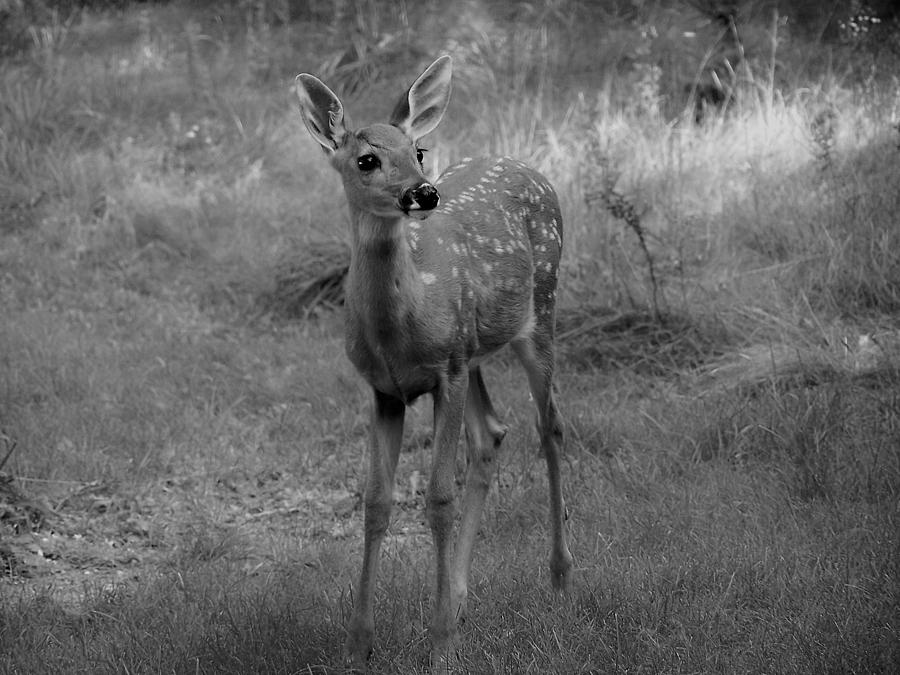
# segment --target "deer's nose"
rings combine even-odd
[[[400,196],[400,204],[402,209],[406,212],[418,210],[425,211],[430,211],[437,207],[440,201],[440,196],[438,190],[431,184],[426,182],[417,186],[403,190]]]

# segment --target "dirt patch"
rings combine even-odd
[[[307,476],[303,478],[275,470],[252,472],[232,470],[225,473],[164,479],[138,488],[115,484],[20,480],[0,472],[0,593],[24,593],[30,597],[49,592],[55,602],[72,612],[83,611],[88,598],[150,580],[170,569],[195,560],[208,561],[227,557],[251,574],[279,562],[272,550],[272,541],[284,542],[301,556],[306,544],[317,540],[362,539],[361,495],[355,490]],[[413,470],[411,479],[396,489],[392,536],[407,537],[425,536],[423,499],[424,483]]]
[[[148,566],[160,562],[161,552],[147,536],[146,524],[139,513],[120,511],[117,505],[119,501],[106,486],[96,483],[84,484],[42,481],[35,493],[22,486],[22,482],[0,473],[0,562],[2,569],[0,588],[25,590],[30,593],[51,592],[56,600],[68,607],[74,607],[87,593],[109,589],[140,578]]]

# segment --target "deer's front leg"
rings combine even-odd
[[[451,600],[451,570],[453,547],[453,529],[455,513],[455,459],[462,421],[468,383],[468,370],[461,363],[454,373],[452,365],[434,397],[434,409],[435,431],[433,467],[427,495],[428,518],[433,537],[436,565],[436,586],[431,634],[432,644],[432,673],[445,673],[455,660],[456,616]]]
[[[363,560],[356,601],[349,627],[345,647],[345,659],[348,665],[359,670],[364,670],[372,648],[374,629],[374,595],[380,549],[390,518],[394,477],[402,441],[405,405],[402,401],[375,390],[369,453],[369,468],[365,493],[365,527]]]

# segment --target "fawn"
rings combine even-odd
[[[492,406],[480,369],[482,359],[509,343],[524,367],[538,412],[538,428],[549,477],[552,541],[550,567],[553,586],[567,587],[573,560],[566,541],[559,455],[564,433],[552,390],[556,291],[562,243],[562,222],[557,196],[544,176],[513,159],[466,159],[445,171],[433,185],[424,175],[419,140],[440,124],[451,93],[451,59],[445,55],[432,63],[402,96],[388,122],[351,130],[340,99],[319,79],[304,73],[295,79],[302,120],[342,178],[351,217],[351,259],[346,285],[346,350],[351,362],[372,387],[374,398],[365,507],[363,563],[355,604],[344,649],[348,665],[364,671],[374,637],[373,601],[380,547],[389,523],[394,475],[400,452],[406,406],[425,393],[432,394],[434,409],[434,456],[426,499],[436,558],[436,586],[431,634],[433,670],[445,673],[454,663],[458,620],[464,617],[473,545],[500,446],[507,431]],[[457,540],[453,547],[455,460],[463,420],[468,446],[465,492]]]

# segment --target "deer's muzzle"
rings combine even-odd
[[[438,190],[430,183],[424,182],[417,186],[410,188],[404,189],[401,193],[399,201],[401,209],[408,215],[417,215],[413,212],[419,212],[422,217],[437,207],[440,201],[440,196]]]

